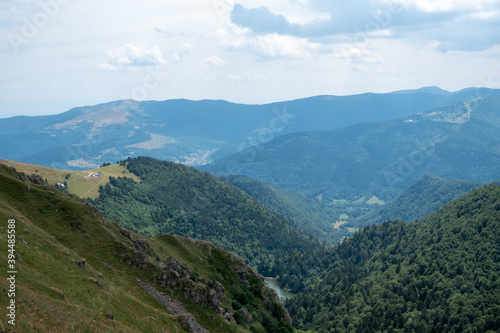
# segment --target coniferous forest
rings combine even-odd
[[[374,226],[367,227],[329,252],[330,264],[316,279],[310,279],[304,291],[287,303],[287,307],[295,321],[295,326],[301,329],[323,332],[497,332],[500,328],[500,233],[500,186],[491,185],[476,190],[453,202],[415,223],[393,221]]]

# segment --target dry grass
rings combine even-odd
[[[19,172],[23,172],[29,174],[38,174],[50,184],[53,185],[57,183],[67,183],[69,193],[74,194],[81,198],[90,198],[95,199],[99,195],[98,191],[100,185],[104,185],[109,182],[109,177],[128,177],[140,182],[138,177],[128,171],[125,167],[118,164],[114,164],[104,167],[82,171],[71,171],[55,169],[47,167],[28,164],[4,160],[0,159],[0,164],[4,164],[8,166],[13,166]],[[102,173],[100,177],[88,177],[98,172]]]

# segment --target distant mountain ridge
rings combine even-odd
[[[402,90],[391,92],[394,94],[405,94],[409,93],[422,92],[434,94],[443,95],[448,95],[453,94],[452,92],[442,89],[436,86],[426,86],[428,87],[423,87],[418,89]],[[460,90],[461,93],[465,90]]]
[[[191,101],[187,100],[148,101],[140,102],[129,100],[118,101],[92,106],[79,107],[58,115],[31,117],[14,117],[0,120],[0,141],[10,144],[0,146],[0,156],[4,159],[62,169],[78,170],[92,168],[107,162],[114,162],[128,157],[149,156],[196,166],[203,165],[228,154],[252,146],[264,143],[280,135],[301,131],[330,130],[368,121],[379,121],[399,118],[431,108],[443,106],[474,97],[476,90],[445,94],[435,89],[424,89],[400,93],[377,94],[371,93],[348,96],[320,96],[262,105],[246,105],[214,100]],[[479,95],[487,93],[477,90]]]
[[[230,155],[202,169],[219,174],[240,174],[321,200],[326,203],[342,199],[354,201],[364,196],[368,198],[374,195],[385,201],[390,200],[425,174],[433,174],[445,179],[462,179],[482,184],[500,178],[500,112],[500,97],[492,96],[469,100],[444,107],[435,108],[395,120],[358,124],[330,131],[312,131],[287,134],[259,146]]]

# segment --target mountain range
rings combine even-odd
[[[316,237],[306,234],[292,221],[270,210],[261,202],[243,191],[212,175],[181,164],[163,161],[147,157],[140,157],[136,159],[128,159],[120,162],[133,174],[139,178],[139,183],[128,177],[111,178],[111,181],[99,190],[99,196],[89,202],[102,211],[105,216],[119,222],[125,227],[144,235],[153,236],[159,234],[175,234],[187,237],[201,239],[212,242],[217,246],[235,253],[244,258],[246,262],[254,267],[268,267],[287,254],[321,246]]]
[[[4,159],[68,170],[80,170],[96,167],[106,162],[115,162],[129,157],[148,156],[195,166],[207,164],[228,154],[256,145],[264,143],[283,134],[301,131],[330,130],[368,121],[381,121],[403,117],[418,112],[447,105],[492,92],[472,88],[452,93],[435,88],[424,89],[384,94],[369,93],[349,96],[319,96],[296,100],[260,105],[246,105],[217,100],[192,101],[188,100],[146,101],[142,102],[123,100],[92,106],[78,107],[58,115],[27,117],[19,116],[0,120],[0,141],[10,143],[0,146],[0,156]]]
[[[202,169],[219,174],[240,174],[331,204],[344,200],[348,202],[366,201],[374,196],[384,201],[392,199],[425,174],[432,174],[445,179],[460,179],[480,183],[500,179],[500,128],[500,98],[494,95],[464,101],[444,107],[435,108],[399,119],[380,122],[367,122],[329,131],[316,131],[300,132],[283,135],[261,145],[225,157]]]

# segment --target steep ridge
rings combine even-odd
[[[152,238],[146,238],[129,231],[101,215],[99,211],[79,199],[64,193],[45,183],[39,176],[18,173],[13,169],[0,164],[0,203],[1,243],[4,248],[0,253],[0,260],[6,264],[8,259],[13,260],[8,281],[4,268],[1,281],[3,291],[0,299],[2,328],[24,332],[231,332],[277,331],[291,332],[288,315],[278,301],[275,293],[267,287],[262,278],[233,254],[214,247],[211,243],[176,236],[162,235]],[[8,242],[14,234],[8,230],[15,230],[16,243]],[[7,308],[15,300],[15,313]]]
[[[331,261],[329,267],[308,282],[304,291],[286,304],[297,328],[306,330],[310,329],[325,332],[371,332],[375,329],[390,332],[497,332],[500,328],[500,256],[498,245],[500,241],[500,185],[489,185],[473,191],[414,223],[390,222],[365,228],[323,256]]]

